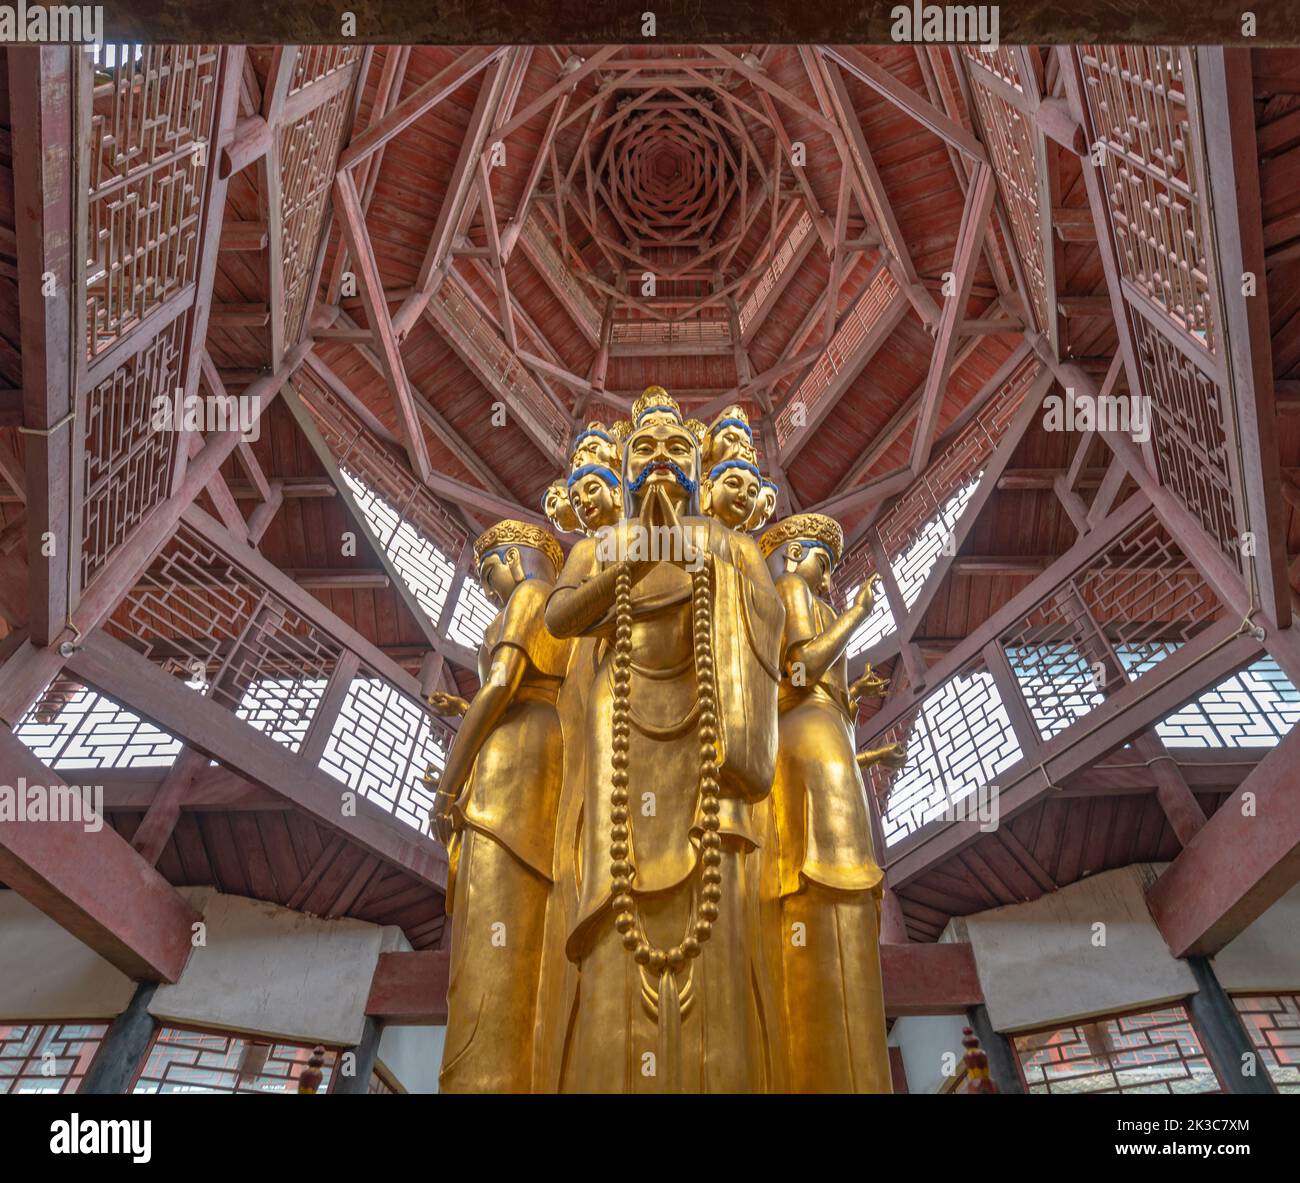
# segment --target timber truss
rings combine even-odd
[[[1149,900],[1175,954],[1217,950],[1296,881],[1300,809],[1285,789],[1299,740],[1282,725],[1264,743],[1224,742],[1188,761],[1176,729],[1224,730],[1212,696],[1291,723],[1300,673],[1274,402],[1300,358],[1269,335],[1295,311],[1266,281],[1291,262],[1285,198],[1261,197],[1261,155],[1292,164],[1292,67],[1216,49],[845,47],[119,47],[99,60],[64,48],[11,49],[0,58],[0,617],[0,780],[103,783],[110,824],[97,833],[0,821],[0,878],[132,976],[173,981],[185,963],[192,915],[173,885],[203,883],[311,912],[400,925],[420,957],[444,947],[445,852],[428,835],[423,769],[441,760],[454,729],[423,706],[433,689],[470,693],[485,610],[470,571],[474,535],[503,515],[540,522],[538,495],[562,470],[576,428],[621,417],[645,384],[662,383],[699,419],[743,405],[785,511],[817,509],[846,523],[841,594],[878,573],[885,594],[850,652],[891,674],[890,692],[858,723],[861,745],[906,740],[906,767],[872,770],[869,797],[887,875],[886,940],[922,949],[953,916],[1036,896],[1099,869],[1168,860]],[[1099,419],[1048,432],[1045,399],[1073,412],[1125,394],[1150,408],[1145,438]],[[157,424],[157,395],[208,406],[235,395],[254,422]],[[914,997],[895,984],[896,1013],[972,1001]],[[1029,545],[1018,528],[1030,502],[1042,541]],[[927,978],[893,950],[896,983]],[[996,829],[961,808],[996,800]],[[1244,790],[1260,801],[1257,816],[1227,806]],[[386,987],[377,1014],[410,1014]],[[1263,702],[1260,669],[1282,690]]]

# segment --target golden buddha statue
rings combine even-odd
[[[666,392],[653,387],[636,402],[622,465],[623,517],[613,530],[575,545],[546,607],[546,624],[557,637],[598,637],[603,643],[585,703],[585,790],[578,872],[581,893],[566,951],[581,975],[574,1012],[565,1020],[569,1031],[561,1087],[568,1091],[761,1091],[772,1083],[765,1032],[776,1019],[758,942],[752,803],[770,791],[776,748],[776,702],[782,609],[755,542],[698,513],[699,442]]]
[[[465,715],[434,804],[435,831],[450,845],[453,957],[444,1087],[449,1091],[706,1092],[889,1091],[877,945],[880,872],[872,851],[859,766],[902,762],[900,744],[854,755],[851,719],[862,696],[884,693],[885,681],[870,672],[849,686],[845,646],[872,604],[869,586],[838,619],[825,600],[843,537],[831,518],[799,514],[751,538],[776,509],[776,486],[762,477],[744,409],[730,406],[709,426],[686,418],[668,391],[653,385],[634,403],[629,423],[589,423],[575,438],[567,474],[548,487],[544,506],[558,529],[582,532],[559,573],[560,547],[546,531],[504,521],[475,545],[482,581],[501,609],[479,652],[483,688],[472,702],[435,694],[434,709]],[[505,950],[489,939],[501,923],[508,929]]]
[[[874,580],[862,585],[848,609],[838,617],[827,601],[832,573],[842,554],[843,536],[837,521],[809,512],[782,520],[759,539],[785,610],[778,757],[770,808],[771,824],[763,852],[765,897],[776,905],[769,910],[768,950],[780,969],[788,1087],[795,1092],[890,1092],[890,1082],[879,960],[879,896],[883,876],[873,853],[864,787],[855,754],[846,651],[851,636],[872,611]],[[873,689],[873,683],[860,679],[853,688],[860,693]]]
[[[480,690],[469,704],[448,694],[430,697],[435,711],[464,715],[440,778],[430,818],[436,834],[448,847],[450,866],[446,906],[453,924],[446,1041],[440,1086],[444,1092],[522,1092],[534,1089],[534,1041],[544,934],[555,864],[555,826],[563,769],[562,736],[555,702],[568,664],[570,645],[547,632],[543,611],[564,555],[556,539],[540,527],[509,520],[497,523],[477,539],[474,554],[484,591],[501,609],[487,628],[479,653]]]

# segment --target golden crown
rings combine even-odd
[[[550,558],[557,575],[564,565],[564,551],[557,539],[547,530],[531,524],[515,520],[506,519],[498,522],[479,536],[474,545],[475,567],[481,565],[483,554],[501,547],[522,546],[537,550]]]
[[[662,386],[652,385],[634,402],[632,409],[632,421],[634,425],[639,425],[639,420],[643,412],[652,407],[666,407],[672,410],[680,422],[681,418],[680,406],[668,393]]]
[[[788,542],[806,540],[822,543],[829,549],[836,564],[841,560],[843,548],[843,529],[837,521],[825,515],[814,513],[801,513],[781,520],[763,533],[758,540],[764,557],[769,557]]]

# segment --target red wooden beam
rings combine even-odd
[[[971,133],[858,49],[850,47],[822,46],[821,52],[936,135],[976,162],[987,165],[989,159],[982,146]]]
[[[76,258],[76,202],[70,181],[78,153],[73,131],[80,104],[90,102],[79,85],[83,78],[81,55],[68,47],[48,46],[10,54],[9,81],[13,151],[13,193],[16,217],[20,332],[24,382],[23,398],[27,492],[29,595],[29,627],[33,643],[47,646],[62,629],[76,598],[69,581],[79,566],[81,537],[74,537],[73,512],[76,460],[81,454],[74,414],[79,365],[68,343],[75,340],[84,354],[84,311],[73,304],[84,262]],[[54,292],[44,294],[46,275],[54,277]],[[53,537],[54,550],[46,555],[46,533]]]
[[[121,971],[134,979],[174,982],[179,978],[191,950],[192,927],[202,917],[106,822],[96,831],[87,830],[84,820],[38,821],[0,821],[0,880]],[[66,786],[65,779],[42,764],[8,727],[0,724],[0,780],[10,787]]]
[[[382,280],[365,224],[358,193],[350,174],[341,168],[335,180],[335,197],[343,234],[360,273],[362,297],[371,329],[375,333],[379,356],[389,388],[392,393],[411,468],[421,480],[427,479],[430,467],[422,430],[398,348],[397,339],[384,297]]]
[[[964,316],[995,192],[995,181],[992,168],[986,166],[977,169],[970,188],[957,241],[952,273],[953,290],[944,303],[933,355],[918,413],[910,456],[912,471],[919,473],[929,461],[952,361],[957,349],[960,326]]]
[[[369,1017],[401,1025],[444,1025],[447,1021],[447,991],[449,978],[450,950],[387,952],[379,954],[365,1011]]]
[[[886,1016],[961,1014],[969,1007],[983,1003],[984,997],[978,976],[972,947],[965,943],[909,943],[903,944],[881,943],[880,950]]]
[[[1147,904],[1174,956],[1215,955],[1300,880],[1300,803],[1295,770],[1300,754],[1300,729],[1295,729],[1259,763],[1233,794],[1195,834],[1147,893]]]
[[[886,1012],[887,1016],[959,1014],[984,1001],[971,946],[963,943],[910,943],[905,945],[882,944],[880,950]],[[444,1025],[447,1020],[446,994],[449,976],[450,950],[380,953],[365,1010],[370,1017],[401,1025]]]
[[[447,877],[446,855],[440,846],[357,794],[355,816],[344,816],[339,801],[347,786],[256,730],[212,700],[187,689],[125,644],[97,631],[69,660],[69,668],[77,677],[117,701],[129,704],[134,711],[217,761],[283,797],[312,820],[433,887],[445,891]]]

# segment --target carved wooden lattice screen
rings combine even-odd
[[[592,343],[599,343],[603,316],[592,300],[585,285],[579,282],[565,264],[539,214],[535,211],[526,219],[519,241],[525,253],[540,273],[554,286],[566,293],[566,306],[574,315],[579,326]]]
[[[877,536],[909,604],[914,601],[926,577],[940,557],[945,537],[952,532],[985,464],[1005,434],[1041,367],[1028,356],[1007,378],[976,416],[937,454],[920,478],[892,505],[875,528],[846,553],[835,578],[842,608],[856,589],[877,570],[871,544]],[[860,628],[850,643],[850,656],[865,651],[893,632],[897,625],[882,593],[870,618]],[[873,651],[873,660],[882,660],[893,649]]]
[[[439,287],[429,305],[429,311],[458,354],[484,381],[490,391],[508,396],[515,403],[513,410],[538,442],[551,448],[557,454],[565,454],[571,429],[568,420],[515,355],[487,318],[477,307],[452,274]]]
[[[1022,744],[1065,736],[1119,686],[1145,678],[1159,663],[1222,616],[1222,606],[1149,508],[1089,562],[1061,579],[1000,634],[998,642],[1013,676],[1000,684],[976,657],[918,697],[905,693],[870,721],[866,748],[897,741],[908,745],[908,762],[898,771],[875,765],[867,772],[868,789],[878,797],[887,843],[899,842],[935,818],[957,816],[962,800],[982,790],[994,792],[995,777],[1027,755]],[[1029,718],[1038,736],[1017,736],[1013,719]],[[1002,695],[1009,692],[1020,700],[1008,703]],[[929,737],[943,736],[941,746]]]
[[[1160,482],[1178,498],[1237,569],[1245,572],[1241,536],[1245,530],[1237,431],[1225,357],[1222,314],[1207,202],[1208,192],[1193,57],[1187,49],[1152,46],[1087,46],[1072,52],[1079,76],[1089,143],[1102,146],[1102,198],[1132,346],[1134,388],[1148,400],[1152,414],[1152,441]]]
[[[316,426],[341,470],[354,476],[387,503],[399,520],[417,531],[453,561],[468,542],[468,535],[435,498],[410,472],[406,465],[378,440],[350,407],[309,370],[303,369],[293,378],[293,387],[312,416]],[[395,524],[391,537],[399,537],[400,531]],[[381,545],[388,547],[388,540],[381,540]]]
[[[775,426],[778,441],[782,446],[800,430],[800,423],[815,420],[815,411],[839,372],[848,367],[866,346],[872,330],[883,317],[898,292],[897,283],[887,269],[882,267],[861,295],[825,349],[776,418]]]
[[[76,416],[80,451],[74,452],[73,537],[80,541],[80,560],[70,570],[70,608],[147,516],[170,493],[178,468],[180,433],[151,429],[152,398],[190,389],[197,372],[191,356],[196,294],[213,219],[214,161],[228,51],[212,46],[115,46],[111,66],[97,70],[88,55],[78,55],[88,139],[77,174],[86,197],[86,218],[78,221],[79,253],[84,262],[85,352],[79,359]]]
[[[961,46],[977,124],[987,145],[1029,295],[1033,319],[1039,331],[1052,335],[1055,331],[1055,311],[1050,298],[1055,289],[1053,254],[1051,248],[1045,146],[1032,118],[1040,93],[1032,49],[1003,46],[990,54],[973,45]]]
[[[320,258],[321,236],[335,174],[336,164],[347,129],[354,89],[347,84],[336,89],[311,110],[277,131],[277,155],[280,171],[279,187],[282,246],[282,278],[284,298],[284,339],[294,344],[302,335]],[[342,71],[354,69],[363,51],[355,46],[300,46],[291,83],[291,94]]]

